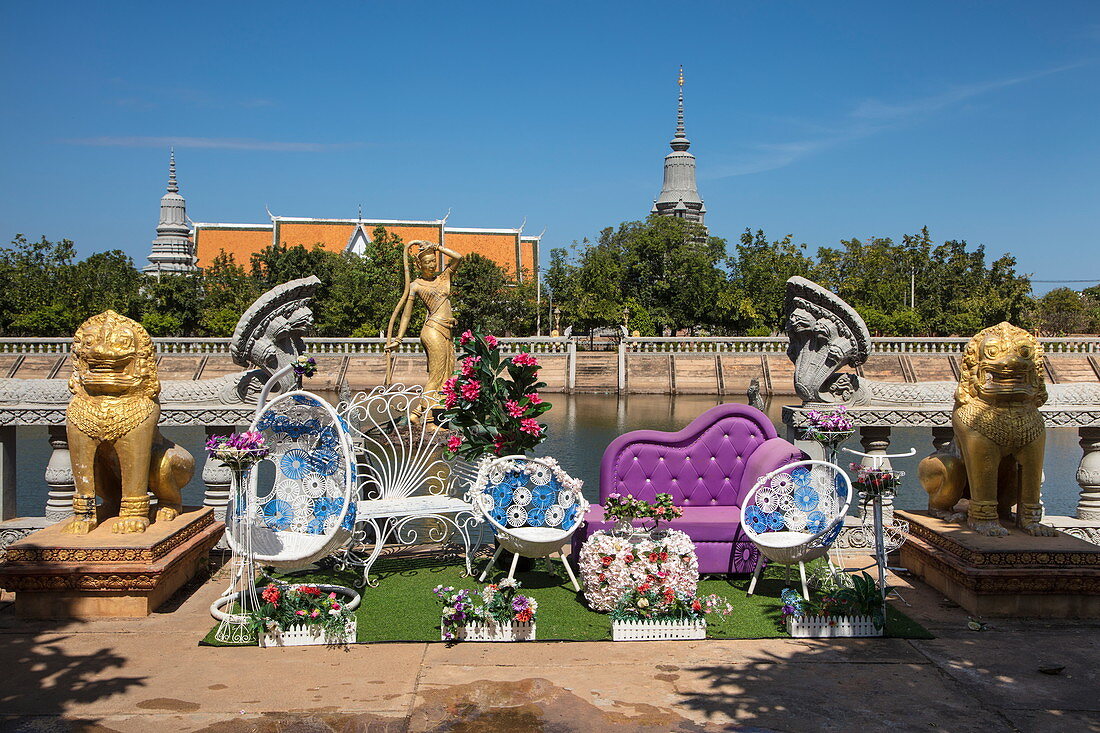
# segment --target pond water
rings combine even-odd
[[[535,453],[555,457],[566,471],[585,482],[585,494],[593,502],[598,495],[600,459],[607,445],[620,434],[635,429],[679,430],[708,408],[730,399],[726,397],[699,395],[610,395],[579,394],[575,395],[548,395],[555,406],[541,418],[548,424],[548,436]],[[1080,490],[1074,478],[1081,456],[1076,429],[1050,429],[1048,433],[1045,462],[1046,481],[1043,496],[1047,513],[1073,516]],[[19,516],[42,516],[48,491],[42,477],[51,452],[45,427],[34,426],[18,429],[17,509]],[[916,457],[893,460],[894,468],[907,472],[895,504],[899,508],[926,508],[926,495],[916,479],[917,462],[931,451],[931,431],[923,428],[894,428],[891,433],[891,452],[904,452],[911,448],[917,448]],[[201,505],[204,488],[200,477],[205,436],[203,428],[170,428],[163,428],[164,435],[185,447],[195,455],[200,468],[184,492],[184,503],[191,505]],[[785,401],[773,399],[766,410],[782,436],[786,434],[780,414]],[[844,444],[859,451],[858,434]],[[841,453],[841,465],[846,467],[852,457]]]

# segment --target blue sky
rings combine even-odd
[[[519,226],[544,235],[544,252],[646,214],[660,187],[662,159],[675,126],[676,67],[685,65],[686,120],[712,233],[733,240],[747,227],[821,246],[849,237],[895,236],[929,225],[935,239],[966,239],[995,255],[1011,251],[1036,279],[1100,278],[1100,3],[1048,3],[484,3],[3,3],[0,82],[6,103],[0,122],[0,238],[21,234],[75,239],[81,254],[121,247],[143,265],[155,228],[169,145],[174,143],[189,215],[196,221],[263,222],[266,208],[285,216],[354,217],[360,204],[366,217],[434,219],[450,210],[454,226]]]

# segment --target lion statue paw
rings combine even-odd
[[[930,506],[928,510],[929,514],[942,520],[949,523],[963,523],[967,518],[967,512],[958,512],[951,510],[944,510],[935,508]]]
[[[991,520],[981,520],[977,521],[969,521],[968,526],[975,531],[986,536],[993,537],[1001,537],[1009,535],[1009,530],[1002,526],[999,521]]]
[[[176,518],[180,514],[179,510],[173,507],[163,506],[158,508],[155,517],[155,522],[166,521],[170,521]]]
[[[151,522],[147,517],[121,517],[112,524],[111,532],[122,534],[145,532]]]
[[[1021,526],[1022,530],[1033,536],[1040,536],[1051,537],[1056,536],[1057,530],[1047,525],[1037,522],[1032,522]]]
[[[74,517],[60,531],[65,534],[84,535],[90,533],[99,523],[93,519],[85,519]]]

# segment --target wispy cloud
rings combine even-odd
[[[753,145],[739,162],[719,168],[711,173],[710,178],[721,178],[758,173],[784,167],[815,153],[841,144],[914,122],[984,94],[1083,66],[1090,62],[1085,61],[995,80],[953,87],[939,94],[896,102],[889,102],[877,99],[862,100],[837,122],[820,135],[812,138],[780,143],[761,143]]]
[[[337,143],[295,142],[272,141],[247,138],[173,137],[104,136],[96,137],[68,139],[61,141],[68,144],[91,146],[135,147],[165,147],[172,146],[182,148],[208,148],[284,152],[326,152],[349,149],[362,146],[361,142]]]

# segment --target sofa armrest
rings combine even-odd
[[[746,462],[737,499],[737,505],[740,506],[745,497],[759,478],[788,464],[809,458],[804,453],[788,441],[779,437],[765,441],[751,453]]]

